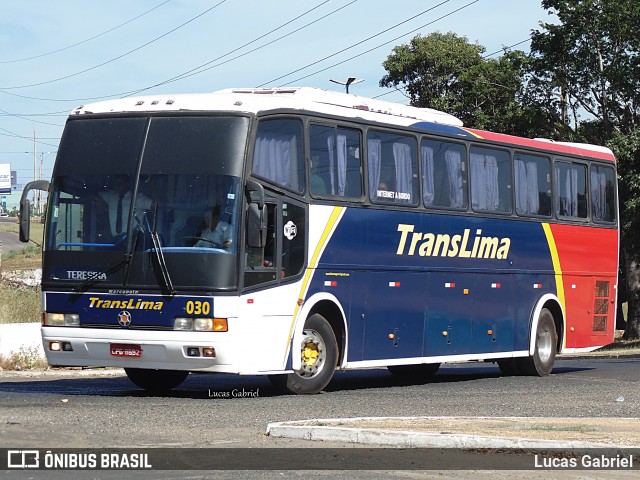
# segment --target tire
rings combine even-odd
[[[299,352],[302,360],[302,367],[300,371],[282,375],[273,375],[269,376],[272,383],[279,388],[295,394],[311,394],[318,393],[325,388],[332,378],[336,368],[338,359],[338,348],[335,335],[328,321],[322,315],[314,314],[306,320]],[[298,354],[294,348],[293,355]]]
[[[557,351],[557,334],[553,316],[548,309],[543,308],[540,315],[535,335],[535,343],[534,352],[531,357],[517,359],[518,367],[522,375],[535,376],[548,376],[552,371]]]
[[[434,363],[432,364],[400,365],[390,366],[387,367],[390,373],[396,376],[407,379],[412,378],[421,379],[430,377],[436,374],[440,366],[440,363]]]
[[[157,392],[166,392],[178,386],[185,380],[189,373],[186,371],[162,370],[131,368],[125,368],[125,372],[130,380],[137,386],[144,389]]]

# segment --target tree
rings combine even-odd
[[[533,31],[531,46],[531,78],[528,84],[528,94],[532,102],[544,109],[549,120],[548,127],[558,139],[610,145],[618,160],[620,213],[622,230],[621,245],[623,264],[621,281],[625,281],[629,304],[625,338],[640,338],[640,222],[636,219],[639,212],[640,192],[640,40],[636,30],[640,24],[640,3],[636,0],[542,0],[542,6],[558,17],[559,24],[542,23],[542,30]]]
[[[507,52],[497,59],[488,59],[482,56],[485,50],[481,45],[469,43],[466,37],[460,37],[452,33],[434,33],[424,37],[417,35],[406,45],[397,46],[383,64],[388,73],[380,80],[380,85],[386,87],[403,87],[413,106],[434,108],[445,111],[458,117],[467,125],[476,128],[527,136],[539,136],[543,131],[542,110],[524,103],[523,79],[529,69],[529,57],[521,51]]]

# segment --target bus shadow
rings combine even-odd
[[[275,397],[294,394],[284,391],[273,385],[266,376],[243,376],[228,374],[199,373],[189,375],[185,382],[175,389],[168,392],[154,392],[141,389],[131,383],[126,376],[71,377],[50,379],[31,379],[27,381],[12,381],[0,383],[0,392],[73,396],[132,397],[155,397],[220,400],[232,400]],[[464,364],[441,367],[435,375],[426,377],[403,377],[394,375],[384,368],[336,372],[333,379],[324,390],[328,393],[370,389],[418,386],[428,384],[470,382],[500,378],[521,379],[527,377],[507,377],[502,375],[498,367],[490,364]],[[552,375],[561,375],[591,370],[589,367],[563,366],[554,368]]]

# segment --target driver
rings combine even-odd
[[[199,236],[199,241],[193,246],[198,247],[214,247],[227,249],[232,245],[232,228],[230,224],[222,221],[220,221],[220,208],[218,204],[216,207],[207,209],[204,215],[204,219],[205,227]]]

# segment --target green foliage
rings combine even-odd
[[[452,114],[461,119],[465,125],[476,128],[526,136],[536,136],[542,133],[541,110],[526,103],[523,88],[523,79],[528,69],[529,59],[522,51],[506,52],[499,59],[486,59],[482,55],[485,51],[484,47],[469,43],[466,37],[460,37],[452,33],[434,33],[425,37],[415,36],[408,45],[397,46],[383,64],[388,73],[380,81],[380,86],[404,88],[413,106],[434,108]]]
[[[559,23],[541,23],[542,30],[533,31],[531,47],[533,76],[529,86],[531,94],[546,111],[558,137],[573,140],[593,141],[584,129],[580,132],[581,115],[588,114],[599,126],[598,132],[590,131],[599,140],[610,138],[614,131],[629,133],[640,121],[640,37],[636,34],[640,20],[640,2],[633,0],[542,0],[542,6],[558,16]]]
[[[616,133],[607,145],[614,151],[618,162],[620,209],[624,214],[621,218],[622,235],[626,248],[632,251],[640,251],[640,129],[637,129],[628,134]]]

